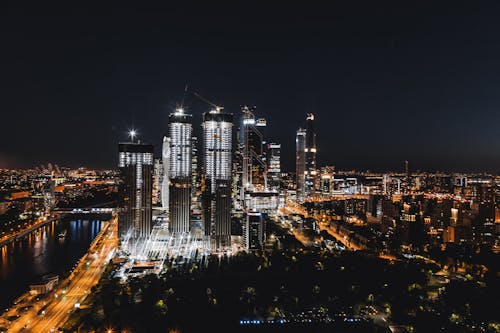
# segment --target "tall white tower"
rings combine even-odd
[[[190,218],[191,196],[192,174],[192,146],[191,142],[192,134],[192,115],[185,113],[182,108],[177,108],[175,112],[169,115],[169,124],[170,150],[171,154],[170,159],[170,174],[169,205],[170,219],[169,228],[172,233],[184,233],[190,231]]]
[[[219,108],[205,113],[203,117],[203,152],[204,156],[203,169],[203,181],[204,185],[203,198],[203,207],[205,227],[205,235],[210,240],[211,248],[217,251],[223,251],[229,249],[231,244],[230,240],[231,236],[231,188],[232,146],[232,127],[233,115],[228,113],[221,112]]]

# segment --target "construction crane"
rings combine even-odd
[[[179,113],[183,113],[184,111],[184,104],[185,98],[187,94],[188,90],[188,86],[186,83],[182,97],[180,101],[176,103],[175,112]]]
[[[201,100],[208,104],[214,108],[216,112],[220,112],[223,108],[222,106],[219,106],[212,102],[208,100],[196,92],[194,92],[194,95]]]
[[[188,86],[186,83],[183,95],[181,100],[180,103],[177,103],[177,109],[181,109],[181,110],[183,109],[184,101],[188,91]]]

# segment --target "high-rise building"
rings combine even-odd
[[[166,135],[163,139],[162,150],[162,164],[164,169],[163,171],[162,188],[161,192],[162,206],[163,210],[167,213],[169,212],[169,197],[170,175],[170,159],[171,155],[170,148],[170,139]]]
[[[180,233],[189,232],[190,228],[191,187],[192,181],[192,145],[191,141],[192,133],[192,115],[186,113],[179,107],[175,112],[169,115],[169,128],[170,150],[171,154],[170,159],[170,167],[169,208],[170,214],[169,229],[171,233]]]
[[[119,235],[122,237],[129,233],[132,238],[136,239],[149,237],[151,231],[152,217],[152,187],[153,155],[153,146],[149,144],[133,143],[119,143],[119,167],[121,175],[121,180],[119,200]]]
[[[268,174],[267,147],[264,133],[267,123],[265,119],[261,118],[255,120],[253,109],[245,106],[241,108],[243,115],[240,130],[239,142],[241,165],[242,170],[241,185],[239,193],[239,197],[243,204],[242,208],[246,211],[275,211],[278,207],[278,197],[279,193],[276,191],[270,191]]]
[[[50,212],[56,205],[55,188],[55,183],[53,179],[52,175],[48,175],[45,177],[45,181],[43,184],[43,189],[44,205],[46,212]]]
[[[409,166],[409,161],[407,160],[405,160],[405,172],[404,185],[404,189],[405,193],[409,193],[411,189],[411,176]]]
[[[163,173],[163,169],[162,160],[160,159],[154,159],[153,176],[153,188],[152,201],[153,205],[158,206],[156,205],[161,205],[161,195],[162,189]]]
[[[246,250],[247,251],[257,251],[263,249],[264,244],[265,240],[265,229],[263,215],[259,212],[254,212],[250,211],[246,213],[246,217],[244,226],[243,231],[243,238]]]
[[[267,120],[264,118],[258,118],[255,122],[255,128],[259,131],[262,136],[261,145],[261,153],[260,160],[263,162],[255,168],[255,172],[257,172],[256,179],[260,179],[260,181],[263,187],[267,186],[265,183],[266,181],[265,176],[268,161],[267,160],[267,149],[266,151],[267,145],[266,137],[267,127]]]
[[[211,248],[217,251],[223,251],[229,249],[231,244],[231,177],[232,155],[232,127],[233,115],[228,113],[222,112],[218,109],[207,112],[203,115],[203,153],[204,157],[203,166],[203,176],[202,183],[204,184],[203,197],[203,210],[205,229],[205,234],[210,242]]]
[[[316,139],[315,122],[315,118],[313,114],[309,112],[306,119],[306,135],[305,158],[305,197],[309,198],[314,196],[317,185],[318,179],[317,163],[316,152]]]
[[[191,139],[192,152],[191,163],[192,176],[191,181],[191,194],[193,198],[196,194],[196,191],[198,187],[199,183],[198,157],[198,138],[194,136]]]
[[[265,142],[263,132],[267,125],[265,119],[259,119],[255,120],[253,110],[246,106],[242,107],[243,116],[240,131],[240,145],[242,164],[242,189],[249,190],[264,190],[266,187],[266,158],[264,150]]]
[[[273,143],[269,143],[267,146],[267,164],[268,186],[270,189],[279,190],[281,181],[281,161],[280,157],[281,153],[281,144]]]
[[[302,202],[305,198],[305,180],[306,158],[305,154],[306,146],[306,129],[299,128],[296,134],[296,185],[297,201]]]
[[[333,191],[334,187],[334,167],[332,166],[326,166],[321,168],[320,177],[320,185],[319,190],[321,194],[323,197],[327,197],[331,195]]]

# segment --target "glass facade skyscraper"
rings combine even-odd
[[[279,190],[281,181],[281,144],[273,143],[269,143],[267,146],[267,157],[268,165],[267,163],[268,170],[267,168],[268,180],[268,186],[270,189]]]
[[[211,248],[217,251],[223,251],[229,249],[231,244],[231,178],[232,156],[232,137],[233,115],[228,113],[224,113],[219,110],[207,112],[203,115],[203,177],[202,182],[204,187],[203,192],[203,210],[205,230],[205,235],[210,242]]]
[[[257,251],[262,250],[264,246],[265,236],[265,229],[264,220],[262,214],[259,212],[248,211],[246,214],[245,222],[243,228],[243,236],[245,247],[247,252],[252,251]]]
[[[119,224],[118,228],[120,237],[124,237],[128,232],[133,239],[146,238],[151,234],[152,214],[153,146],[149,144],[131,143],[119,143],[119,166],[121,177],[119,200]]]
[[[302,202],[305,197],[305,160],[306,138],[306,130],[299,128],[296,134],[296,185],[297,201]]]
[[[240,144],[242,164],[242,188],[246,190],[264,190],[266,186],[265,172],[267,167],[265,162],[264,145],[265,143],[263,133],[262,133],[266,126],[266,121],[262,119],[255,120],[253,110],[246,106],[242,107],[243,115],[240,130]]]
[[[318,178],[317,163],[316,152],[317,154],[316,142],[315,119],[314,115],[312,113],[308,113],[306,120],[306,134],[305,157],[305,198],[310,198],[314,196]]]
[[[169,230],[173,233],[182,233],[190,231],[190,217],[191,197],[192,175],[192,146],[191,142],[192,132],[192,115],[186,113],[181,109],[177,109],[174,113],[170,114],[169,119],[170,159],[170,168],[169,207],[170,217]]]

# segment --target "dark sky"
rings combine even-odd
[[[268,118],[270,140],[282,143],[284,169],[293,170],[295,130],[305,123],[306,112],[316,113],[320,164],[332,164],[342,169],[401,170],[405,159],[410,160],[411,168],[425,170],[468,170],[500,172],[500,1],[344,1],[304,1],[301,5],[283,1],[235,1],[231,3],[215,1],[193,2],[177,1],[172,5],[133,7],[103,7],[63,7],[5,7],[0,8],[0,96],[1,124],[0,167],[29,167],[49,162],[67,166],[115,167],[118,141],[126,139],[126,130],[134,125],[143,140],[159,145],[167,126],[167,116],[182,95],[185,84],[207,98],[224,105],[226,110],[239,115],[239,105],[257,105],[257,115]],[[194,127],[199,131],[202,112],[209,110],[207,105],[188,94],[185,104],[195,116]],[[86,2],[67,2],[83,6]]]

